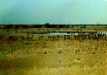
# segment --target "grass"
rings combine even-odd
[[[21,41],[20,39],[16,41],[8,41],[4,39],[2,40],[0,40],[0,75],[107,75],[107,41],[102,39],[98,40],[88,39],[83,40],[65,39],[67,40],[60,39],[52,41],[48,40],[46,35],[42,40],[38,35],[35,35],[34,37],[34,41],[28,40],[30,41]]]

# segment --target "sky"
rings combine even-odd
[[[0,24],[36,24],[49,23],[54,24],[52,23],[59,24],[98,24],[96,23],[103,24],[107,24],[107,0],[0,0]]]

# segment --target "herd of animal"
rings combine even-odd
[[[26,32],[26,35],[20,35],[22,34],[16,35],[10,35],[6,36],[4,35],[0,35],[0,40],[4,40],[2,39],[9,41],[19,41],[19,40],[24,41],[27,40],[25,41],[30,41],[41,40],[45,38],[45,40],[53,41],[61,39],[63,40],[67,40],[67,39],[71,40],[75,39],[73,40],[81,40],[79,39],[83,40],[88,39],[92,39],[96,40],[105,39],[106,40],[107,39],[107,35],[103,33],[91,32],[85,32],[87,33],[83,32],[78,32],[80,33],[71,33],[73,34],[69,33],[63,34],[62,35],[58,35],[57,33],[53,35],[51,34],[27,34]]]

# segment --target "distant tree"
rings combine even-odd
[[[84,26],[79,26],[82,28],[86,28],[86,25],[82,25]]]
[[[57,25],[57,28],[61,28],[61,25]],[[55,27],[56,27],[56,26],[55,25]]]
[[[45,25],[46,28],[49,28],[50,26],[49,22],[48,24],[47,22]]]
[[[101,24],[97,23],[97,27],[98,26]]]
[[[64,26],[67,28],[69,28],[69,26],[67,25]]]

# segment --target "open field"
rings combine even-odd
[[[96,31],[100,31],[105,32],[107,31],[107,27],[105,26],[92,26],[84,28],[82,27],[78,27],[74,26],[76,27],[66,28],[44,28],[46,27],[40,28],[29,28],[25,29],[21,28],[19,29],[15,28],[9,29],[0,29],[0,75],[107,75],[107,35],[102,33],[101,34],[97,34]],[[79,33],[78,35],[74,35],[74,33],[71,35],[47,35],[48,32],[66,32],[75,32]],[[86,32],[87,34],[83,33]]]

